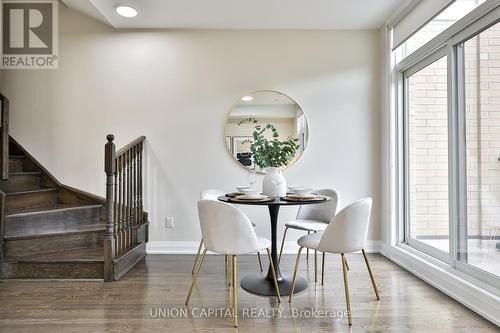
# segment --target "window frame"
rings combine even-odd
[[[404,184],[404,205],[403,209],[405,222],[403,226],[404,234],[404,243],[418,250],[447,263],[450,263],[450,259],[448,253],[446,252],[431,246],[410,236],[410,208],[409,199],[410,199],[409,186],[409,145],[409,78],[416,73],[424,69],[439,60],[448,56],[447,52],[446,45],[443,45],[402,72],[403,82],[403,145],[403,162]],[[448,183],[451,181],[448,178]]]
[[[500,290],[500,277],[465,262],[463,262],[461,256],[465,254],[461,252],[463,246],[467,246],[467,187],[466,148],[466,132],[465,127],[466,121],[465,106],[466,102],[465,93],[465,79],[463,61],[464,61],[464,52],[463,43],[476,36],[491,27],[500,23],[500,7],[494,11],[497,15],[489,15],[480,19],[466,29],[450,39],[450,43],[453,49],[455,59],[456,63],[453,71],[456,79],[451,82],[455,89],[453,101],[456,112],[456,131],[455,136],[456,144],[454,148],[456,156],[454,163],[456,164],[456,201],[458,206],[456,209],[456,221],[454,229],[457,235],[455,240],[456,244],[454,254],[453,267],[486,283]]]
[[[425,259],[433,258],[438,260],[461,276],[472,277],[472,281],[480,283],[496,295],[500,295],[500,277],[461,261],[463,253],[459,252],[466,240],[467,211],[466,206],[467,194],[466,190],[465,117],[464,70],[462,65],[464,57],[462,43],[500,22],[500,0],[488,0],[423,46],[394,66],[394,81],[396,134],[395,138],[396,168],[395,172],[396,176],[396,214],[398,221],[396,228],[396,246],[410,251]],[[449,232],[449,253],[444,252],[417,240],[409,237],[408,152],[408,77],[444,56],[447,56],[448,118],[448,172]],[[392,58],[396,59],[393,51]]]

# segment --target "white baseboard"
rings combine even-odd
[[[186,242],[164,241],[151,241],[147,243],[146,250],[148,254],[196,254],[199,246],[199,242]],[[284,248],[284,254],[296,254],[298,250],[298,246],[296,241],[286,241]],[[380,247],[380,241],[368,241],[367,246],[365,250],[368,253],[379,253]]]
[[[430,262],[419,256],[397,246],[392,246],[385,244],[381,244],[380,253],[400,266],[444,293],[451,297],[495,324],[500,326],[500,297],[489,291],[483,288],[479,285],[457,275],[459,273],[450,267],[441,267]]]

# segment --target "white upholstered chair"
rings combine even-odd
[[[232,278],[234,326],[238,327],[237,278],[237,256],[247,254],[254,253],[265,249],[267,252],[271,268],[278,301],[281,302],[274,266],[270,252],[271,241],[257,236],[251,222],[248,218],[239,208],[229,204],[212,200],[200,200],[198,203],[198,209],[201,228],[205,248],[201,255],[200,263],[197,266],[185,303],[187,307],[195,283],[206,255],[207,251],[231,256],[232,262]]]
[[[349,253],[362,251],[376,297],[379,301],[377,286],[364,249],[367,237],[371,213],[372,203],[372,198],[365,198],[350,205],[341,210],[331,221],[325,231],[303,236],[297,241],[300,247],[298,252],[291,288],[289,301],[291,302],[300,259],[301,252],[303,248],[313,249],[322,252],[334,253],[341,254],[344,280],[345,295],[348,313],[348,321],[350,326],[352,323],[347,271],[345,253]]]
[[[308,234],[324,231],[334,216],[340,204],[340,196],[337,191],[330,189],[322,189],[315,191],[315,193],[331,197],[330,201],[321,204],[305,205],[300,206],[295,220],[290,221],[286,223],[278,261],[280,262],[288,229],[294,229],[308,232]],[[317,282],[317,250],[314,253],[314,269],[315,282]],[[324,271],[325,253],[322,254],[322,276],[321,283],[324,284]],[[309,256],[309,249],[307,249],[307,260]]]
[[[223,196],[226,194],[224,191],[217,189],[209,189],[202,191],[200,195],[200,199],[205,200],[213,200],[217,201],[219,196]],[[200,258],[200,254],[202,250],[203,246],[203,237],[200,241],[197,253],[192,269],[192,275],[195,271]],[[228,259],[228,255],[225,258],[227,277],[228,283],[230,286],[230,268]],[[260,253],[257,253],[258,260],[261,273],[263,271],[262,263]],[[255,229],[256,226],[253,222],[252,225]]]

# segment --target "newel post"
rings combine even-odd
[[[104,165],[106,176],[106,202],[105,206],[106,226],[106,231],[104,243],[104,281],[113,281],[113,260],[115,255],[114,240],[114,211],[113,206],[114,200],[113,196],[114,184],[114,175],[116,171],[115,158],[116,150],[114,142],[113,144],[114,137],[111,133],[106,136],[108,141],[105,145],[105,165]]]

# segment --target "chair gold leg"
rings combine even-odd
[[[303,247],[301,246],[299,249],[296,260],[296,262],[293,276],[291,288],[289,298],[289,302],[291,303],[294,290],[296,281],[297,273],[300,261],[300,258]]]
[[[227,267],[226,265],[227,271],[227,283],[230,288],[231,284],[231,263],[229,255],[226,255]]]
[[[314,281],[317,282],[317,250],[314,250],[314,262],[315,260],[314,265]]]
[[[345,257],[343,253],[341,255],[342,259],[343,277],[344,281],[344,285],[346,301],[348,316],[348,321],[349,325],[352,325],[351,309],[350,304],[350,300],[348,282],[347,270]]]
[[[348,272],[350,269],[348,264],[347,259],[348,258],[344,257],[346,268]]]
[[[187,297],[185,301],[185,305],[187,306],[189,302],[192,292],[193,288],[195,284],[199,273],[201,268],[204,261],[207,250],[205,249],[202,254],[202,258],[201,256],[200,262],[197,266],[194,277],[193,278],[191,286],[188,293]]]
[[[275,288],[277,294],[278,302],[281,303],[281,298],[278,284],[276,276],[274,264],[271,255],[270,250],[267,248],[266,250],[267,252],[271,268],[272,275]]]
[[[258,261],[259,263],[260,270],[261,274],[263,272],[263,268],[260,254],[261,253],[257,252]]]
[[[229,267],[228,256],[226,255],[224,256],[225,260],[225,269],[226,279],[226,283],[229,283]]]
[[[321,281],[321,285],[324,285],[324,281],[325,267],[325,252],[323,252],[322,255],[322,272]]]
[[[192,271],[192,275],[194,275],[198,261],[199,261],[201,249],[203,245],[203,237],[200,241],[197,253],[195,260],[193,264]]]
[[[280,263],[281,259],[284,246],[285,242],[286,235],[288,230],[288,227],[285,227],[284,233],[281,245],[281,247],[279,255],[278,263]]]
[[[238,327],[238,307],[237,286],[237,259],[236,255],[232,255],[232,273],[233,303],[233,307],[234,323],[234,327]]]
[[[369,274],[372,284],[376,297],[377,300],[380,300],[378,292],[378,290],[373,274],[367,257],[364,249],[362,249],[362,251],[364,258]]]

